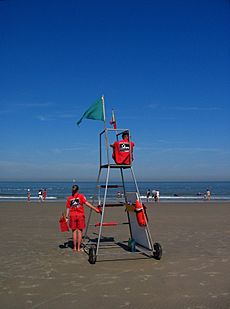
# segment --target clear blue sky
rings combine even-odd
[[[149,0],[109,0],[70,1],[50,0],[31,1],[5,0],[0,3],[0,180],[93,180],[97,177],[99,155],[98,142],[98,134],[104,128],[101,121],[84,120],[78,129],[76,122],[91,104],[104,93],[107,115],[110,119],[111,109],[115,109],[118,127],[130,128],[135,145],[135,156],[134,169],[139,180],[230,180],[230,1],[226,0],[163,1]]]

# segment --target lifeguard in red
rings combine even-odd
[[[100,209],[96,207],[86,200],[85,196],[82,194],[78,193],[79,188],[78,185],[73,185],[72,188],[72,195],[67,198],[66,207],[66,219],[68,222],[68,216],[70,220],[69,222],[69,226],[72,230],[73,240],[73,250],[76,251],[80,252],[81,250],[82,233],[84,228],[85,228],[85,217],[83,204],[90,208],[96,212],[101,213]]]
[[[122,135],[123,140],[117,141],[110,147],[113,147],[113,152],[112,156],[116,164],[123,165],[130,165],[132,160],[133,160],[133,150],[134,144],[133,142],[129,140],[129,134],[128,132],[124,132]],[[129,158],[131,157],[132,159]]]
[[[69,217],[70,215],[69,227],[73,230],[77,229],[82,230],[85,228],[85,217],[83,203],[84,205],[87,201],[84,195],[79,193],[75,193],[74,196],[69,196],[67,200],[66,207],[67,208],[69,209]]]

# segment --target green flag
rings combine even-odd
[[[104,121],[105,120],[104,116],[103,107],[103,99],[101,98],[98,100],[88,108],[80,119],[77,123],[78,126],[82,121],[84,118],[88,119],[99,120]]]

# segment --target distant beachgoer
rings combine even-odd
[[[30,189],[28,189],[27,194],[27,198],[28,202],[30,202],[31,194]]]
[[[211,198],[211,191],[208,189],[207,188],[206,195],[207,200],[210,200]]]
[[[43,200],[45,201],[47,196],[47,192],[46,187],[43,192]]]
[[[38,193],[38,198],[41,203],[43,200],[43,192],[41,188]]]
[[[83,229],[85,228],[85,219],[84,208],[83,206],[84,204],[95,211],[95,212],[100,213],[101,211],[86,200],[86,197],[82,194],[78,193],[79,188],[78,185],[73,185],[72,188],[72,195],[67,198],[66,207],[66,218],[67,222],[69,217],[69,226],[71,230],[72,228],[73,244],[73,250],[78,252],[81,251],[81,245]]]
[[[157,202],[158,202],[160,198],[160,194],[159,190],[154,190],[153,197],[154,197],[154,201]]]
[[[157,202],[157,191],[154,191],[154,201]]]
[[[156,197],[155,196],[156,191],[154,190],[152,190],[152,198]]]
[[[156,190],[156,200],[159,201],[160,199],[160,191],[158,190]]]
[[[148,203],[151,193],[150,189],[149,188],[146,193],[147,201]]]

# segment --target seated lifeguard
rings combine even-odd
[[[129,133],[128,131],[124,131],[122,134],[122,140],[114,142],[114,144],[110,146],[113,148],[113,152],[112,156],[117,165],[129,165],[131,164],[130,155],[132,159],[133,162],[133,150],[134,144],[133,142],[129,140]]]

